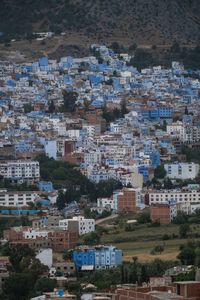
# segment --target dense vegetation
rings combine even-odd
[[[113,191],[122,187],[121,183],[115,180],[111,179],[107,181],[102,181],[96,184],[87,179],[87,177],[81,173],[78,167],[67,162],[53,160],[43,155],[37,158],[40,163],[41,177],[43,180],[52,181],[55,188],[61,189],[63,188],[67,190],[64,192],[60,190],[59,195],[57,202],[58,208],[60,209],[64,208],[65,204],[74,201],[79,201],[82,195],[86,195],[91,201],[95,201],[99,197],[108,197],[112,195]]]
[[[137,283],[141,284],[144,282],[148,282],[150,276],[162,276],[167,269],[178,264],[178,261],[163,261],[156,259],[149,263],[142,263],[138,261],[137,257],[133,257],[132,262],[128,263],[123,263],[123,265],[119,268],[111,270],[104,270],[103,273],[104,280],[102,280],[102,271],[97,271],[92,273],[86,274],[79,274],[79,278],[80,282],[89,282],[95,285],[97,288],[102,289],[109,288],[118,284],[125,283]]]
[[[180,47],[178,43],[176,42],[175,41],[169,49],[159,49],[153,46],[152,49],[136,49],[135,54],[132,58],[129,64],[135,67],[139,70],[150,67],[158,65],[163,65],[167,67],[171,66],[171,62],[174,61],[178,61],[182,63],[186,69],[194,69],[192,70],[200,69],[200,48],[197,44],[197,46],[193,48]]]
[[[23,0],[13,1],[2,0],[0,3],[0,31],[12,34],[25,34],[29,37],[32,32],[37,31],[52,31],[58,33],[64,30],[82,31],[88,35],[92,35],[98,38],[108,38],[114,34],[120,37],[125,36],[131,40],[154,43],[157,44],[168,43],[176,39],[184,43],[196,43],[199,39],[199,22],[200,6],[198,0],[189,1],[187,0],[160,1],[154,0],[133,1],[129,0],[119,1],[121,0],[105,0],[99,1],[95,0],[49,0],[48,3],[44,0],[37,0],[31,1]]]
[[[27,217],[23,216],[19,217],[21,218],[9,217],[10,218],[3,217],[5,218],[1,217],[0,220],[0,237],[3,237],[3,231],[12,227],[21,226],[29,226],[31,225],[31,221],[29,221]],[[1,255],[1,251],[0,253]]]
[[[35,256],[35,252],[27,245],[18,245],[14,247],[11,247],[7,244],[0,248],[2,255],[9,256],[11,266],[10,267],[11,274],[5,281],[3,285],[3,292],[2,299],[17,300],[23,300],[30,299],[30,297],[40,295],[41,292],[46,291],[53,291],[54,287],[56,286],[56,282],[54,280],[46,279],[40,279],[40,276],[48,271],[48,267],[40,263],[40,262]]]

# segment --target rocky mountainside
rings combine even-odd
[[[152,44],[167,44],[176,41],[183,45],[198,44],[200,37],[200,0],[94,0],[0,0],[0,32],[4,32],[10,34],[25,34],[37,31],[53,31],[58,33],[62,31],[81,32],[85,35],[98,39],[102,38],[108,41],[110,36],[116,36],[120,41],[125,37],[137,43]]]

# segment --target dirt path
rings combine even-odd
[[[102,219],[100,219],[96,221],[96,225],[99,225],[107,221],[114,219],[118,217],[118,214],[114,214],[110,216]]]

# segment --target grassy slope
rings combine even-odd
[[[179,227],[178,225],[172,224],[166,226],[154,227],[149,227],[149,225],[139,225],[135,226],[135,230],[130,232],[124,231],[124,223],[122,218],[119,223],[115,229],[108,229],[108,233],[103,235],[101,242],[106,244],[110,244],[114,245],[123,250],[124,254],[124,260],[131,260],[133,256],[137,256],[139,260],[144,261],[148,261],[153,260],[156,258],[164,259],[165,260],[176,259],[179,252],[180,245],[187,243],[187,241],[194,241],[200,240],[200,238],[194,238],[195,233],[199,233],[200,225],[191,225],[191,231],[187,239],[181,239],[178,237]],[[157,245],[164,245],[164,253],[156,255],[151,255],[150,252]],[[162,238],[164,234],[168,234],[171,238],[168,240],[163,240]],[[104,223],[104,226],[107,227],[107,224]],[[176,236],[172,239],[173,234]]]

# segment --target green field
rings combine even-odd
[[[200,237],[197,237],[200,230],[200,224],[194,224],[190,225],[191,232],[188,235],[187,239],[179,239],[179,225],[172,224],[168,225],[164,225],[156,227],[152,227],[148,224],[136,225],[133,227],[133,231],[125,231],[126,222],[127,218],[121,218],[116,222],[111,221],[103,224],[104,228],[107,228],[107,233],[103,234],[101,239],[101,243],[106,244],[110,244],[114,245],[123,250],[124,256],[124,260],[132,260],[133,256],[137,256],[140,261],[149,261],[158,258],[165,260],[175,260],[179,252],[179,246],[186,243],[189,241],[200,241]],[[157,245],[161,245],[164,247],[164,251],[160,254],[154,255],[150,254],[151,250]],[[167,234],[170,237],[166,241],[163,236]],[[113,229],[111,225],[115,226]]]

